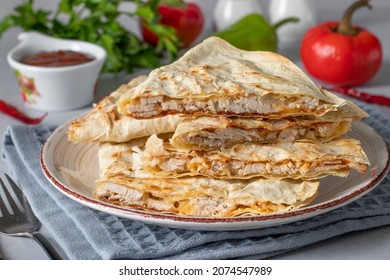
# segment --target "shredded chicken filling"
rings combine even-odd
[[[260,128],[247,129],[235,128],[227,128],[219,130],[209,131],[204,130],[200,131],[186,133],[182,135],[178,135],[173,139],[172,143],[178,147],[190,145],[200,148],[217,148],[230,146],[237,143],[248,142],[254,142],[265,143],[273,141],[282,142],[290,142],[294,140],[305,139],[324,141],[333,139],[343,134],[348,131],[349,123],[321,123],[313,125],[310,127],[294,127],[278,131],[271,131]]]
[[[339,172],[346,172],[350,169],[350,164],[347,160],[339,159],[320,160],[312,162],[285,160],[287,161],[272,163],[266,161],[260,162],[246,162],[235,160],[225,158],[225,159],[212,160],[207,158],[195,157],[190,158],[179,154],[174,154],[168,157],[162,156],[146,160],[145,159],[143,169],[148,172],[167,172],[185,176],[191,174],[220,178],[237,177],[250,178],[260,176],[267,178],[273,178],[276,176],[283,177],[307,179],[322,177],[330,173]],[[362,170],[366,167],[357,165],[356,167]]]
[[[96,194],[101,200],[120,205],[135,208],[156,211],[164,213],[177,214],[188,216],[213,217],[246,216],[274,213],[280,211],[284,211],[290,209],[289,205],[277,205],[269,201],[263,202],[259,202],[252,198],[230,199],[225,199],[220,197],[204,196],[189,196],[185,199],[165,199],[157,197],[149,192],[142,193],[136,190],[123,187],[123,189],[127,189],[125,195],[116,192],[108,189],[101,189]]]
[[[213,115],[221,113],[232,115],[263,115],[268,117],[273,116],[277,116],[281,113],[287,115],[293,115],[297,113],[309,115],[322,115],[330,105],[324,104],[319,100],[314,98],[304,96],[298,97],[282,97],[271,94],[264,96],[253,96],[230,98],[221,98],[211,97],[205,100],[198,100],[186,98],[184,99],[167,99],[162,96],[150,97],[143,97],[133,104],[127,104],[125,110],[128,115],[139,118],[148,118],[160,115],[185,113],[196,114],[208,114]]]

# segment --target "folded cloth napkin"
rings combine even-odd
[[[54,128],[40,126],[10,126],[3,139],[3,156],[30,203],[38,218],[42,221],[70,259],[261,259],[277,255],[323,240],[349,232],[390,225],[390,176],[388,175],[381,184],[368,194],[352,203],[322,215],[305,220],[284,225],[261,229],[230,232],[212,232],[165,228],[121,218],[88,208],[68,198],[50,184],[41,170],[39,161],[42,145]],[[358,104],[371,115],[364,121],[370,125],[389,142],[390,136],[390,119],[381,114],[378,107],[360,103]]]

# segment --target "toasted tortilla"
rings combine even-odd
[[[290,142],[302,139],[325,142],[336,138],[351,130],[352,121],[346,121],[326,122],[294,118],[286,118],[278,120],[265,120],[249,118],[205,117],[200,117],[195,119],[188,119],[180,122],[171,140],[171,144],[178,149],[195,150],[202,150],[217,149],[221,147],[228,147],[240,143],[271,143]]]
[[[317,180],[306,181],[289,179],[271,179],[257,178],[246,180],[222,180],[200,176],[189,176],[177,178],[160,177],[158,173],[147,174],[139,169],[141,155],[132,150],[144,148],[148,137],[131,140],[127,143],[112,143],[108,142],[99,144],[99,156],[100,174],[94,194],[100,200],[122,206],[150,211],[186,216],[215,217],[229,217],[251,215],[268,214],[286,211],[302,207],[312,202],[318,193],[319,184]],[[151,141],[148,145],[155,145]],[[170,135],[162,135],[166,138]]]
[[[159,178],[139,179],[120,174],[105,174],[107,175],[98,181],[94,194],[100,200],[122,206],[183,216],[214,217],[223,217],[246,216],[277,213],[299,208],[311,203],[318,193],[319,181],[279,180],[256,179],[250,180],[235,180],[225,181],[201,177],[195,177],[175,179]]]
[[[187,118],[181,115],[169,115],[158,118],[140,120],[124,116],[117,111],[116,103],[121,96],[130,89],[136,86],[145,80],[148,76],[140,76],[133,79],[126,84],[122,85],[108,96],[104,98],[88,113],[73,120],[69,125],[68,136],[69,141],[77,143],[94,141],[101,142],[107,141],[114,142],[126,142],[132,139],[162,133],[176,132],[172,139],[172,144],[178,148],[195,149],[208,149],[223,146],[228,146],[245,141],[265,143],[272,141],[290,141],[305,138],[313,140],[327,141],[340,136],[348,131],[352,121],[357,121],[368,115],[356,105],[348,101],[336,111],[331,111],[320,117],[290,117],[279,120],[252,118],[200,116],[195,118]]]
[[[193,149],[198,150],[213,149],[223,147],[229,147],[238,143],[269,143],[290,142],[303,139],[324,142],[335,139],[350,131],[353,122],[368,116],[364,111],[351,102],[347,102],[336,111],[331,111],[320,117],[290,117],[278,119],[242,118],[237,117],[213,116],[202,116],[191,119],[184,119],[179,123],[171,140],[171,144],[179,149]]]
[[[121,114],[140,119],[145,119],[174,114],[195,115],[217,115],[271,118],[280,118],[290,116],[321,116],[330,111],[334,111],[346,101],[327,91],[320,89],[303,71],[287,58],[273,52],[255,51],[244,51],[236,48],[220,38],[210,37],[190,50],[178,60],[170,64],[159,68],[151,72],[146,80],[120,97],[117,103],[118,110]]]
[[[92,110],[85,115],[78,117],[70,123],[68,130],[68,140],[75,143],[84,142],[91,142],[96,141],[101,142],[105,141],[118,142],[126,142],[133,139],[150,135],[156,133],[165,133],[175,131],[177,125],[182,118],[178,115],[173,115],[147,120],[139,120],[121,115],[117,110],[116,103],[120,96],[146,79],[148,77],[144,75],[130,80],[129,83],[122,85],[108,96],[104,97]]]
[[[320,143],[306,140],[289,143],[281,143],[264,145],[249,143],[235,145],[230,148],[225,148],[203,151],[192,150],[188,151],[177,150],[170,144],[167,135],[164,140],[153,134],[151,137],[120,144],[102,143],[99,148],[99,160],[102,172],[101,176],[108,174],[125,174],[132,177],[143,178],[176,178],[192,176],[202,176],[221,179],[248,179],[256,177],[261,177],[271,179],[282,179],[287,178],[307,180],[316,180],[329,175],[345,177],[349,174],[350,170],[354,169],[362,173],[368,170],[369,162],[358,140],[343,138],[324,143]]]

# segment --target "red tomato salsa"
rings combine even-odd
[[[88,62],[94,60],[94,58],[84,53],[68,50],[60,50],[56,51],[44,51],[31,55],[25,56],[19,61],[24,64],[36,66],[49,67],[59,67],[76,65]]]

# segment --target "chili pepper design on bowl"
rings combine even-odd
[[[15,69],[15,74],[17,78],[17,80],[19,84],[19,89],[22,96],[23,101],[29,104],[33,104],[36,103],[36,98],[41,96],[41,95],[37,90],[35,84],[34,79],[23,75],[20,71],[16,70]]]
[[[308,30],[303,39],[300,50],[302,61],[306,69],[311,75],[319,80],[329,84],[340,86],[354,86],[363,84],[372,79],[379,69],[382,62],[382,49],[380,41],[375,35],[365,28],[357,26],[352,26],[351,19],[356,10],[363,7],[371,7],[368,0],[363,0],[353,3],[345,12],[341,22],[330,21],[316,26]]]

